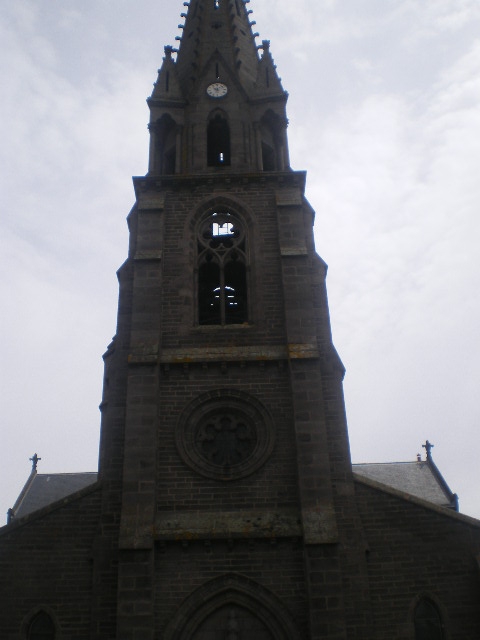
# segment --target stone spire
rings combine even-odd
[[[184,5],[188,6],[188,12],[180,14],[186,19],[184,25],[180,25],[182,32],[177,60],[177,72],[184,92],[187,97],[198,79],[211,69],[209,63],[216,57],[219,64],[214,67],[220,79],[225,80],[222,76],[228,73],[236,76],[247,91],[253,85],[257,78],[258,57],[254,34],[251,27],[256,23],[250,20],[251,10],[247,10],[244,0],[192,0]]]
[[[289,166],[286,107],[288,95],[283,89],[270,51],[268,39],[257,46],[252,28],[254,24],[246,0],[192,0],[183,4],[188,8],[183,14],[182,36],[177,36],[178,47],[167,46],[161,67],[151,96],[148,100],[150,111],[150,152],[149,175],[169,175],[217,171],[229,167],[235,171],[285,171]]]

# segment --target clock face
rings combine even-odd
[[[228,89],[226,85],[220,82],[216,82],[209,85],[206,90],[208,95],[213,98],[220,98],[224,97],[227,93]]]

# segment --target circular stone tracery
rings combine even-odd
[[[266,411],[258,401],[239,392],[231,391],[223,391],[213,398],[209,395],[200,397],[185,410],[181,417],[176,434],[177,448],[184,462],[199,474],[218,480],[234,480],[250,474],[263,465],[273,449],[274,435],[271,421]]]
[[[223,412],[215,412],[199,423],[196,429],[196,440],[199,451],[210,464],[225,467],[230,467],[244,461],[253,453],[257,440],[255,428],[247,416],[240,414],[234,415]]]

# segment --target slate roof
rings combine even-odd
[[[426,461],[358,464],[353,464],[353,472],[358,476],[369,479],[406,494],[410,495],[439,506],[458,510],[457,496],[450,489],[431,458]]]
[[[97,473],[70,473],[48,474],[39,474],[33,470],[10,513],[10,517],[17,518],[22,517],[65,498],[70,495],[75,493],[96,482],[97,478]]]
[[[438,506],[458,510],[457,496],[453,494],[431,458],[426,461],[382,463],[353,464],[353,473],[357,478],[371,480],[386,487],[420,499]],[[41,474],[33,470],[10,513],[10,519],[23,517],[61,500],[97,482],[97,473],[93,472],[75,473]]]

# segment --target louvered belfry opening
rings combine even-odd
[[[230,166],[231,162],[230,133],[230,128],[227,119],[222,113],[217,111],[209,118],[207,133],[207,160],[208,166],[213,167]]]

